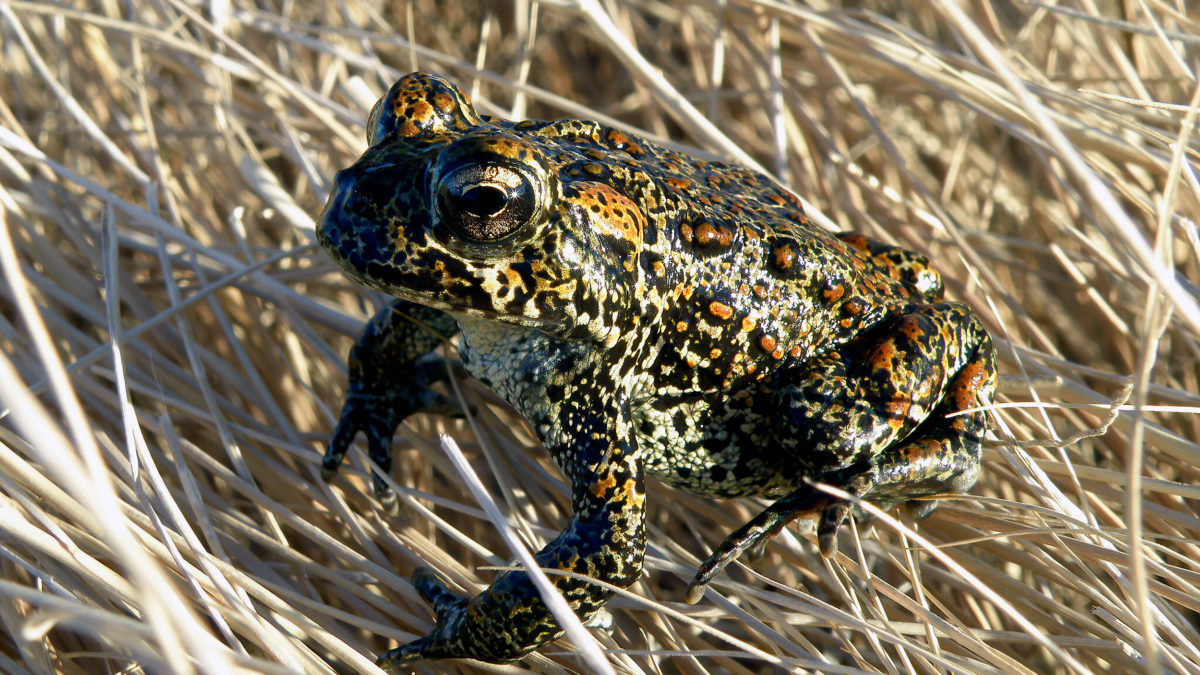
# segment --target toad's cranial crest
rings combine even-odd
[[[372,459],[390,471],[392,434],[404,417],[419,412],[455,413],[456,407],[429,386],[445,374],[445,365],[425,356],[444,339],[460,333],[463,367],[524,415],[570,483],[572,514],[564,531],[537,554],[537,563],[626,588],[639,577],[646,545],[644,473],[703,496],[767,496],[778,501],[722,543],[696,574],[687,599],[698,602],[710,580],[743,551],[766,540],[798,516],[816,514],[819,550],[830,556],[849,506],[809,487],[816,480],[887,507],[935,493],[966,491],[978,475],[986,405],[995,386],[995,359],[990,337],[965,305],[943,301],[941,279],[922,256],[851,233],[831,234],[809,223],[797,199],[765,176],[738,166],[695,159],[601,124],[580,120],[508,122],[480,116],[456,85],[416,72],[397,81],[368,117],[369,150],[339,175],[318,227],[320,242],[349,276],[399,298],[370,321],[350,354],[350,391],[323,462],[332,476],[359,430],[366,434]],[[438,615],[434,631],[379,658],[390,669],[425,658],[516,659],[562,634],[525,572],[507,572],[475,598],[456,595],[428,571],[418,571],[413,582]],[[550,575],[575,612],[586,620],[611,598],[612,591],[574,576]],[[375,490],[385,503],[395,498],[376,475]],[[909,504],[919,516],[932,511],[936,501]]]

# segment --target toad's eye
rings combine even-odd
[[[536,195],[529,178],[518,168],[502,163],[484,162],[468,164],[454,169],[440,178],[437,195],[438,208],[441,220],[459,235],[476,242],[491,242],[500,240],[518,230],[532,219],[536,210]]]

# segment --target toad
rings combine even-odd
[[[824,482],[885,508],[907,503],[916,516],[927,515],[938,503],[916,497],[966,491],[976,480],[996,370],[993,346],[979,319],[964,305],[944,300],[941,278],[922,256],[857,234],[828,232],[809,222],[797,198],[758,172],[727,163],[702,161],[614,128],[583,120],[509,122],[480,115],[460,89],[441,78],[416,72],[397,81],[369,114],[367,152],[337,177],[319,224],[319,241],[348,276],[397,298],[370,321],[349,357],[349,394],[323,463],[327,478],[336,471],[355,435],[365,432],[371,457],[385,472],[391,468],[390,441],[399,422],[416,412],[453,412],[456,406],[429,386],[446,375],[445,363],[428,355],[444,339],[458,335],[461,366],[520,412],[569,482],[572,514],[561,533],[534,556],[540,566],[582,574],[549,576],[575,612],[586,621],[614,595],[588,578],[627,588],[640,576],[646,544],[646,474],[685,491],[717,498],[750,496],[774,499],[773,504],[725,540],[701,567],[687,595],[695,603],[719,570],[799,517],[815,516],[819,551],[829,557],[852,505],[813,486]],[[457,595],[428,570],[417,570],[413,584],[438,615],[432,633],[380,656],[379,665],[393,669],[420,659],[466,657],[496,662],[514,660],[562,634],[525,571],[508,571],[474,598]],[[378,475],[374,487],[384,502],[395,499]]]

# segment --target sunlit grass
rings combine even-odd
[[[332,486],[319,480],[319,458],[345,390],[343,357],[360,324],[382,300],[345,279],[313,242],[313,224],[335,173],[361,153],[366,110],[396,75],[418,68],[454,78],[488,115],[598,118],[688,151],[765,167],[805,200],[818,224],[862,232],[929,255],[946,278],[950,297],[974,308],[997,342],[1003,374],[980,484],[920,523],[885,521],[842,538],[840,556],[827,563],[794,528],[718,578],[700,605],[682,604],[687,581],[713,545],[759,510],[760,502],[706,500],[651,483],[649,499],[651,546],[643,579],[613,602],[615,633],[593,632],[618,672],[1028,672],[1200,670],[1200,442],[1200,259],[1196,60],[1200,17],[1182,0],[1062,4],[922,2],[811,3],[813,9],[763,2],[479,3],[381,3],[143,2],[117,3],[0,2],[0,268],[0,408],[0,620],[6,628],[0,671],[368,670],[375,654],[429,631],[433,619],[406,579],[416,565],[432,566],[465,590],[480,591],[513,556],[443,452],[438,433],[452,435],[517,534],[534,549],[558,533],[569,507],[561,477],[518,417],[476,383],[460,383],[479,424],[421,416],[402,426],[395,446],[401,513],[391,517],[370,498],[362,453],[355,450]],[[563,641],[524,661],[539,672],[586,669]],[[428,669],[491,667],[464,661]]]

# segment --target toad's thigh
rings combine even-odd
[[[770,399],[764,414],[774,414],[777,418],[778,443],[821,472],[836,471],[867,461],[905,439],[937,409],[942,416],[948,411],[939,407],[959,372],[976,357],[981,348],[992,350],[986,333],[974,315],[958,303],[934,303],[888,319],[843,348],[813,360],[788,375]]]

